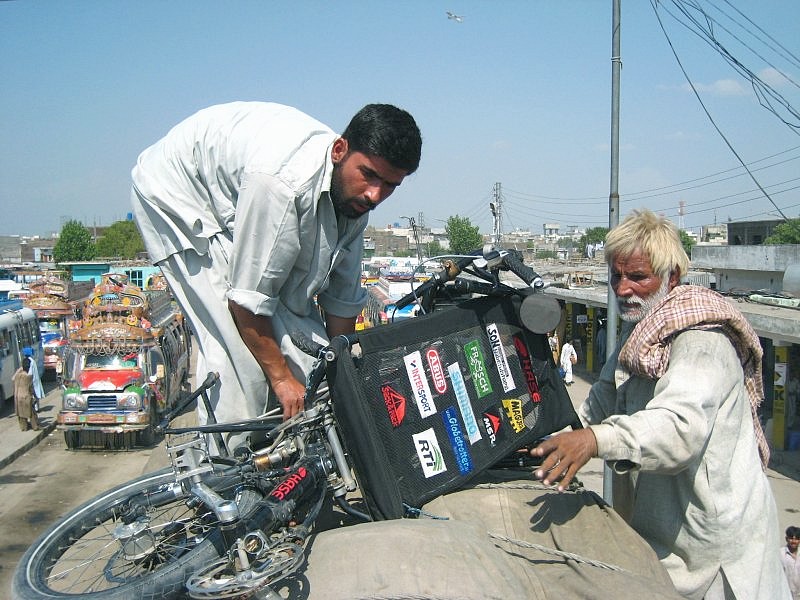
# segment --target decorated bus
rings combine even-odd
[[[136,444],[151,445],[155,442],[155,428],[162,415],[180,400],[189,376],[190,339],[188,330],[168,291],[164,290],[143,290],[128,283],[124,275],[106,274],[84,305],[80,321],[76,321],[63,357],[61,372],[63,388],[62,408],[57,417],[57,428],[64,432],[67,446],[72,449],[82,446],[101,446],[114,449],[128,448]]]

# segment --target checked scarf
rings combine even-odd
[[[745,386],[749,397],[755,435],[763,468],[767,468],[770,453],[769,448],[757,415],[757,410],[764,397],[761,361],[763,352],[757,335],[738,309],[734,307],[718,293],[703,287],[691,285],[682,285],[676,287],[637,324],[619,354],[619,364],[633,374],[656,380],[665,374],[668,366],[672,340],[682,331],[693,329],[705,330],[718,329],[725,333],[735,348],[743,369]]]

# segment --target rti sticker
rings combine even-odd
[[[430,389],[425,375],[420,351],[416,351],[411,354],[404,356],[404,360],[409,380],[411,384],[415,400],[420,413],[421,417],[424,418],[436,413],[436,409]]]
[[[473,470],[474,466],[469,452],[469,448],[465,441],[457,416],[455,408],[451,406],[442,412],[442,418],[449,437],[459,471],[461,475],[465,475]]]
[[[516,433],[520,433],[525,427],[522,406],[522,401],[518,399],[504,399],[502,403],[511,426]]]
[[[516,386],[506,357],[498,328],[496,324],[490,323],[486,328],[495,362],[503,387],[504,391],[507,392],[514,390]]]
[[[514,335],[514,345],[517,352],[519,362],[526,381],[530,397],[534,403],[539,403],[541,400],[540,388],[532,366],[532,361],[527,347],[525,343],[519,336]]]
[[[414,445],[420,461],[425,477],[429,478],[447,470],[444,459],[434,432],[433,427],[427,430],[413,435]]]
[[[384,384],[381,388],[383,398],[392,426],[396,428],[401,425],[405,417],[406,405],[406,401],[405,397],[388,384]]]
[[[482,398],[493,392],[493,388],[489,379],[483,355],[478,341],[474,340],[464,345],[464,350],[475,388],[479,398]]]
[[[470,401],[464,380],[458,363],[454,363],[448,366],[448,371],[461,414],[465,424],[471,445],[480,440],[481,436]]]
[[[435,348],[431,347],[426,352],[426,358],[430,371],[435,390],[440,394],[447,392],[447,382],[445,377],[441,358],[439,353]]]

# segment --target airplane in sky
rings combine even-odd
[[[457,15],[449,11],[446,11],[446,12],[448,19],[454,20],[455,21],[459,23],[463,22],[463,16],[459,15]]]

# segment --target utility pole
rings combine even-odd
[[[620,106],[621,36],[621,0],[612,0],[612,103],[611,126],[611,163],[609,209],[609,230],[619,224],[619,118]],[[607,296],[606,358],[611,356],[617,344],[617,329],[618,311],[615,294],[611,285],[609,285]],[[604,463],[603,492],[603,497],[606,502],[613,506],[612,484],[611,471],[607,463]],[[608,281],[611,282],[611,273],[609,268]]]
[[[412,230],[415,242],[416,252],[418,260],[418,264],[422,265],[422,258],[418,230],[415,221],[413,217],[401,216],[400,218],[406,219],[409,221],[409,225]]]
[[[499,245],[501,241],[502,221],[502,198],[501,183],[496,181],[493,191],[493,200],[490,204],[490,209],[493,216],[493,244]]]

